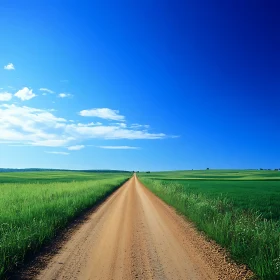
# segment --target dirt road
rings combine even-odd
[[[207,241],[187,222],[148,190],[134,176],[101,205],[72,235],[55,256],[51,260],[46,267],[35,279],[52,279],[100,279],[104,280],[111,279],[177,279],[191,280],[228,279],[246,279],[246,271],[239,268],[233,264],[228,264],[218,247]]]

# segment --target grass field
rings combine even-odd
[[[52,171],[48,172],[24,172],[0,173],[0,274],[0,278],[4,277],[5,273],[23,262],[29,254],[33,254],[49,241],[72,220],[85,210],[93,206],[112,192],[132,175],[128,173],[98,173],[76,172],[59,172]]]
[[[70,171],[37,171],[33,172],[6,172],[0,173],[0,183],[38,183],[63,182],[71,182],[76,181],[74,182],[82,181],[106,179],[114,177],[121,175],[131,176],[131,174],[127,172],[128,173],[104,172],[92,172]]]
[[[173,206],[180,212],[185,215],[196,224],[197,228],[203,231],[210,237],[228,249],[234,259],[246,264],[262,279],[280,279],[280,172],[276,171],[255,171],[251,170],[247,171],[231,170],[207,170],[203,171],[186,171],[149,173],[140,173],[139,177],[143,183],[157,195],[169,204]]]

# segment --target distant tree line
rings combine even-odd
[[[266,169],[260,168],[261,172],[263,170],[269,171],[273,169]],[[277,171],[280,171],[280,168],[276,168],[273,170]]]

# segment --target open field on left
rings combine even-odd
[[[33,254],[49,241],[72,220],[85,210],[90,208],[110,194],[127,180],[132,175],[129,173],[107,173],[75,172],[69,171],[63,172],[51,171],[49,172],[22,172],[0,173],[0,278],[4,277],[5,273],[23,263],[29,254]]]

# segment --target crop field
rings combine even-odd
[[[206,170],[204,171],[191,171],[140,173],[139,178],[149,189],[166,202],[176,208],[179,213],[183,214],[195,224],[197,228],[226,248],[236,261],[247,264],[261,279],[280,279],[280,171],[230,170]]]
[[[73,172],[69,171],[63,172],[49,171],[51,172],[22,172],[0,173],[0,274],[0,278],[4,277],[5,273],[23,262],[29,254],[33,254],[49,241],[72,220],[85,210],[90,208],[110,194],[118,187],[124,183],[132,175],[129,173],[105,173]]]

